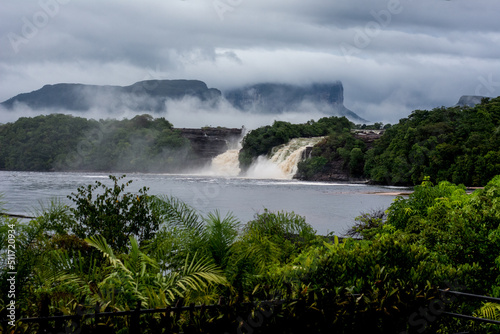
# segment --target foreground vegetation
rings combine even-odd
[[[111,176],[111,186],[98,182],[78,189],[68,197],[75,203],[71,208],[55,202],[28,223],[1,216],[0,234],[1,252],[1,315],[5,319],[9,287],[8,272],[16,271],[16,305],[18,318],[40,316],[40,305],[48,302],[50,313],[74,314],[81,307],[91,312],[97,305],[100,309],[114,311],[134,309],[140,300],[142,308],[157,308],[176,304],[180,299],[186,304],[212,304],[224,298],[230,306],[247,301],[282,299],[293,301],[277,308],[250,330],[256,333],[295,333],[311,331],[318,333],[387,333],[416,332],[448,333],[473,330],[479,333],[497,333],[499,328],[446,317],[425,316],[419,310],[432,310],[436,302],[453,311],[495,316],[495,305],[465,304],[458,301],[445,303],[437,289],[450,287],[468,292],[500,297],[500,175],[493,178],[485,188],[468,195],[463,187],[444,182],[434,185],[427,179],[406,199],[398,197],[386,212],[387,219],[368,214],[360,216],[351,233],[363,236],[362,240],[319,237],[304,218],[293,213],[265,211],[243,226],[233,215],[213,212],[204,216],[176,198],[149,196],[145,187],[137,193],[128,193],[123,179]],[[217,312],[197,315],[187,313],[174,319],[178,330],[210,333],[211,324],[227,321],[231,332],[250,332],[242,320],[247,314],[236,314],[233,318]],[[108,319],[98,327],[121,333],[128,333],[128,317]],[[158,333],[161,314],[140,317],[142,333]],[[15,229],[16,260],[13,268],[8,268],[7,251],[11,229]],[[36,332],[38,325],[17,322],[16,333]],[[98,331],[97,325],[91,321],[79,324],[84,332]]]

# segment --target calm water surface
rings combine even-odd
[[[362,212],[380,208],[386,209],[396,196],[380,194],[404,190],[399,188],[354,184],[261,179],[229,178],[197,175],[147,174],[127,174],[125,180],[134,180],[128,188],[132,193],[145,186],[150,188],[149,193],[156,195],[170,195],[175,196],[197,209],[200,213],[205,214],[216,209],[223,213],[231,212],[242,222],[247,222],[266,208],[272,211],[292,211],[306,217],[307,222],[313,226],[321,235],[333,231],[340,235],[354,222],[354,218]],[[106,173],[52,173],[30,172],[12,172],[0,171],[0,194],[3,194],[4,211],[19,214],[30,214],[55,197],[69,205],[73,204],[66,196],[77,190],[78,186],[92,184],[97,181],[112,185]]]

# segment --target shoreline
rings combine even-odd
[[[364,192],[363,194],[377,195],[390,196],[408,196],[413,192]]]

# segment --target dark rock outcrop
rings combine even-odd
[[[191,147],[196,156],[195,165],[200,166],[210,163],[213,158],[229,149],[231,144],[236,142],[242,137],[242,129],[234,128],[202,128],[200,129],[184,128],[177,129],[182,136],[190,141]]]
[[[355,138],[363,141],[368,149],[372,148],[374,144],[374,142],[382,136],[385,131],[386,130],[352,130],[353,134]]]
[[[473,107],[478,104],[480,104],[482,99],[486,97],[480,96],[466,95],[462,95],[464,96],[461,96],[458,102],[455,106],[465,107],[463,106]]]

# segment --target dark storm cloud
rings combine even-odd
[[[367,119],[395,122],[415,108],[429,108],[456,103],[461,95],[479,93],[490,96],[500,95],[500,38],[497,15],[500,5],[497,0],[474,1],[470,0],[338,0],[334,1],[262,0],[189,0],[105,1],[49,0],[31,1],[3,0],[0,12],[0,100],[5,100],[17,94],[37,89],[47,83],[70,82],[97,84],[128,85],[140,80],[185,78],[203,80],[211,87],[226,88],[264,81],[299,83],[340,80],[344,83],[345,105]]]

